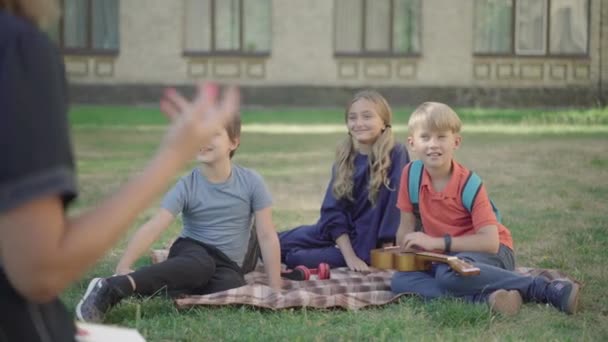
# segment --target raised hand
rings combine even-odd
[[[165,138],[164,147],[174,152],[181,158],[188,159],[193,157],[201,146],[206,144],[215,132],[222,127],[238,113],[240,105],[240,95],[237,87],[229,87],[219,100],[219,88],[215,83],[198,84],[196,95],[192,101],[187,100],[179,92],[172,88],[166,90],[160,102],[160,107],[163,112],[173,123]]]

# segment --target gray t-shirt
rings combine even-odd
[[[194,169],[187,175],[182,177],[177,183],[163,198],[161,206],[175,215],[182,213],[183,221],[183,229],[180,236],[194,239],[216,247],[240,266],[246,252],[250,234],[250,229],[254,212],[269,207],[272,202],[271,196],[261,176],[255,171],[233,164],[231,175],[225,183],[210,183],[198,168]]]

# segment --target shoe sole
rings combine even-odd
[[[568,314],[574,314],[576,313],[578,309],[579,297],[580,289],[580,285],[574,282],[572,284],[572,289],[570,292],[569,297],[567,302],[567,306],[564,311]]]
[[[491,301],[490,309],[494,312],[496,312],[506,316],[513,316],[518,314],[520,310],[521,306],[523,302],[522,298],[518,291],[514,290],[498,290],[491,298],[490,303]]]
[[[79,302],[76,308],[76,312],[75,312],[77,319],[83,322],[87,322],[88,321],[84,319],[82,315],[81,309],[82,305],[85,300],[90,294],[95,287],[102,278],[95,278],[90,281],[90,282],[85,293],[82,298]]]

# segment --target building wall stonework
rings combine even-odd
[[[213,80],[225,83],[236,83],[246,87],[247,93],[269,97],[259,102],[281,102],[274,94],[289,96],[291,90],[312,88],[306,94],[318,94],[313,88],[324,89],[327,99],[341,99],[344,92],[365,87],[384,89],[396,88],[416,99],[419,94],[439,93],[463,96],[460,102],[473,104],[491,102],[504,103],[495,95],[502,91],[509,100],[518,88],[527,95],[532,88],[538,99],[554,97],[541,94],[552,94],[560,89],[578,94],[573,103],[597,102],[601,92],[606,92],[608,81],[608,0],[591,0],[590,43],[589,56],[581,58],[504,56],[500,57],[480,57],[473,54],[473,0],[423,0],[421,14],[421,47],[419,55],[403,57],[334,57],[334,0],[272,0],[272,29],[271,50],[268,56],[184,56],[184,1],[148,0],[120,0],[120,46],[118,55],[89,56],[85,55],[65,55],[66,68],[71,85],[77,95],[76,101],[94,101],[90,89],[106,93],[99,98],[120,98],[133,99],[154,94],[164,85],[188,85],[200,80]],[[470,96],[486,96],[489,100],[476,100]],[[534,99],[526,99],[521,103],[532,103]]]
[[[93,56],[69,55],[65,56],[66,69],[71,82],[78,84],[121,84],[166,82],[167,83],[183,83],[186,66],[185,61],[181,58],[182,34],[182,20],[183,14],[182,1],[144,0],[120,0],[119,19],[120,49],[117,56]]]

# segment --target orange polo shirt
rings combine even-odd
[[[497,221],[484,185],[482,183],[470,214],[462,203],[461,193],[469,173],[467,169],[455,161],[452,161],[452,173],[450,179],[441,193],[434,190],[429,173],[424,168],[419,195],[419,207],[424,233],[434,237],[441,237],[447,234],[456,237],[475,233],[484,226],[493,225],[498,227],[500,242],[513,250],[513,243],[510,231]],[[408,186],[408,177],[411,163],[402,170],[397,206],[401,211],[412,213],[414,208],[409,199]]]

